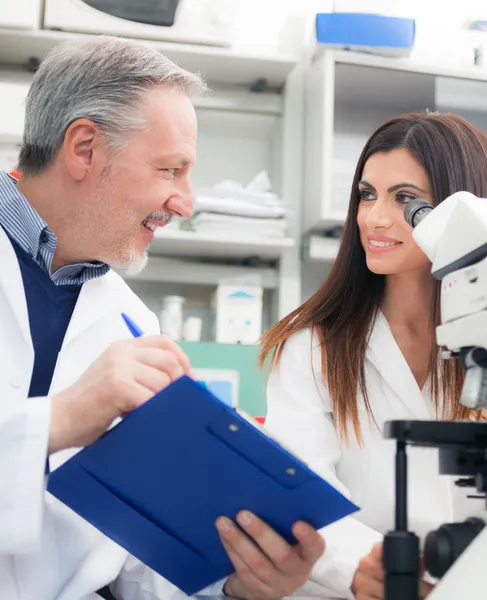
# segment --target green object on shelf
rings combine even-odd
[[[258,346],[221,344],[206,342],[195,343],[189,342],[181,342],[180,346],[188,356],[194,369],[227,369],[239,371],[239,407],[252,416],[265,416],[266,412],[265,384],[265,377],[264,372],[258,369],[257,363],[259,350]]]

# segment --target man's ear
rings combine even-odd
[[[102,150],[102,141],[103,137],[97,125],[91,120],[85,118],[81,118],[74,121],[68,128],[64,136],[63,151],[66,166],[72,177],[76,180],[81,181],[94,167],[96,155]]]

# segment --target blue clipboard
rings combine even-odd
[[[84,449],[50,474],[47,490],[134,556],[189,595],[193,594],[226,577],[234,570],[216,531],[215,522],[220,515],[234,519],[240,510],[248,509],[264,520],[291,543],[295,541],[290,529],[295,521],[304,520],[319,529],[358,510],[355,505],[291,454],[190,378],[182,377],[129,415],[92,445]]]

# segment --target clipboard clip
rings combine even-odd
[[[305,464],[265,432],[251,417],[241,415],[236,411],[225,411],[207,427],[211,434],[251,463],[257,468],[285,487],[290,488],[296,488],[315,477]]]

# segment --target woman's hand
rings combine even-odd
[[[362,558],[360,562],[352,583],[352,592],[355,594],[356,600],[384,600],[384,572],[382,562],[382,549],[383,545],[382,542],[375,545],[369,554]],[[425,599],[432,590],[434,586],[420,579],[420,596],[421,600]]]

